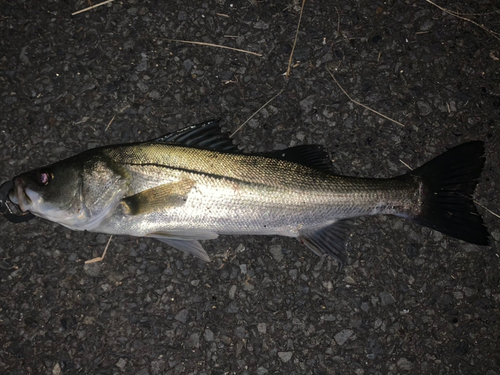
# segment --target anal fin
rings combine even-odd
[[[320,256],[328,255],[338,260],[341,264],[341,265],[347,262],[346,242],[350,231],[350,226],[351,220],[340,220],[328,226],[318,229],[306,229],[299,231],[299,235],[297,239],[304,244],[315,253]]]

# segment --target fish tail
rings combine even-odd
[[[421,183],[421,208],[417,214],[411,218],[415,222],[461,240],[478,245],[489,245],[489,233],[475,205],[472,197],[485,163],[484,150],[484,143],[480,141],[472,141],[455,147],[442,154],[420,167],[414,170],[405,176],[417,177]]]

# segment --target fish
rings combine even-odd
[[[421,166],[400,176],[379,179],[337,175],[327,151],[320,145],[302,145],[265,153],[245,153],[238,148],[228,134],[222,131],[217,119],[176,131],[150,141],[97,147],[47,166],[21,174],[14,179],[8,198],[23,211],[73,230],[153,238],[206,261],[211,259],[199,241],[216,239],[220,235],[265,235],[294,237],[319,256],[330,256],[343,264],[348,260],[346,247],[354,219],[361,216],[390,215],[401,217],[469,243],[485,246],[489,244],[490,236],[472,198],[485,163],[483,141],[472,141],[454,147]]]

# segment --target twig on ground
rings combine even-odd
[[[405,125],[381,113],[365,105],[350,97],[350,96],[342,87],[338,82],[332,72],[327,68],[326,69],[332,77],[335,82],[338,86],[349,99],[354,103],[367,109],[384,118],[401,126],[404,127]]]
[[[500,218],[500,215],[497,214],[486,207],[475,200],[473,200],[473,202],[481,207],[487,211],[491,214],[498,218]]]
[[[337,7],[334,7],[337,13],[337,33],[340,34],[340,14]]]
[[[96,8],[109,3],[113,2],[115,0],[107,0],[105,1],[91,6],[75,12],[71,13],[72,16],[88,11]]]
[[[293,56],[298,37],[298,35],[300,27],[301,20],[305,4],[305,0],[303,0],[300,14],[295,37],[292,49],[289,60],[287,71],[285,75],[285,78],[288,78],[290,74],[292,61]]]
[[[241,49],[239,49],[231,47],[209,43],[193,41],[182,40],[172,39],[162,39],[170,42],[174,42],[199,45],[214,47],[218,48],[227,49],[239,52],[255,55],[260,57],[264,56],[262,54],[254,52]]]
[[[410,170],[413,170],[413,168],[411,168],[408,164],[403,161],[404,160],[399,159],[400,162]]]
[[[109,127],[114,120],[116,116],[115,114],[109,122],[105,129],[105,131],[107,131]]]
[[[254,113],[242,124],[230,135],[231,138],[239,131],[242,129],[245,124],[246,124],[255,116],[264,108],[277,97],[284,91],[282,88],[282,90],[269,100]]]
[[[458,12],[452,11],[438,5],[430,0],[424,0],[430,4],[451,15],[458,18],[469,22],[484,30],[486,32],[490,34],[495,38],[499,40],[500,40],[500,33],[493,31],[473,20],[463,16],[466,15]]]
[[[98,257],[85,261],[85,264],[89,264],[99,262],[103,260],[109,246],[113,236],[111,235],[108,241],[104,251],[101,257]]]

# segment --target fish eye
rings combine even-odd
[[[36,182],[41,186],[47,186],[50,182],[52,178],[52,174],[49,171],[45,170],[40,170],[37,175],[37,177]]]

